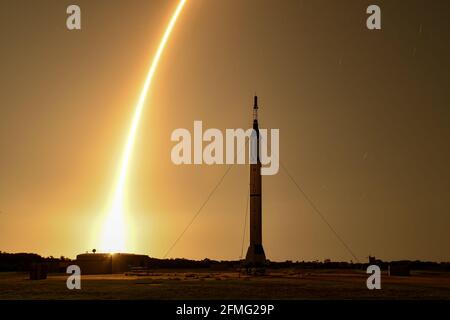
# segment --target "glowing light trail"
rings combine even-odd
[[[130,160],[141,115],[152,80],[162,54],[174,26],[187,0],[180,0],[165,31],[158,48],[154,57],[146,78],[138,101],[135,110],[131,126],[125,146],[121,163],[120,170],[112,203],[107,220],[104,226],[101,250],[105,252],[125,252],[125,229],[123,212],[124,188]]]

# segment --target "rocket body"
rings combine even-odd
[[[246,257],[246,265],[252,267],[260,267],[264,265],[266,259],[262,243],[262,181],[261,172],[260,149],[260,141],[259,128],[257,116],[258,107],[257,102],[257,95],[254,99],[253,120],[253,124],[254,134],[256,134],[256,139],[250,139],[251,143],[256,143],[257,161],[250,164],[250,243]]]

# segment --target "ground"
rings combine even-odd
[[[155,270],[146,276],[124,275],[82,275],[81,290],[68,290],[66,286],[67,274],[52,274],[45,280],[31,281],[25,273],[0,273],[0,299],[450,299],[450,273],[426,272],[412,272],[411,277],[390,277],[383,273],[381,280],[382,290],[368,290],[366,286],[367,274],[362,270],[269,270],[265,276],[248,276],[235,271],[185,270],[181,271],[167,270]]]

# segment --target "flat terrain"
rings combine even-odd
[[[390,277],[383,273],[381,281],[382,290],[368,290],[366,286],[367,275],[364,271],[346,270],[269,270],[265,276],[249,276],[233,271],[187,270],[183,271],[165,270],[156,270],[145,276],[125,275],[82,275],[81,290],[68,290],[66,286],[67,275],[61,274],[50,275],[46,280],[30,281],[26,273],[0,273],[0,299],[450,299],[450,273],[424,272],[412,272],[411,277]]]

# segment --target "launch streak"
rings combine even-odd
[[[110,210],[104,226],[102,244],[102,250],[106,252],[121,252],[125,251],[125,232],[123,203],[124,197],[124,189],[130,160],[141,115],[149,89],[151,85],[153,77],[164,49],[174,26],[185,4],[186,0],[180,0],[163,35],[149,70],[137,103],[135,109],[130,129],[124,149],[115,189],[114,195]]]

